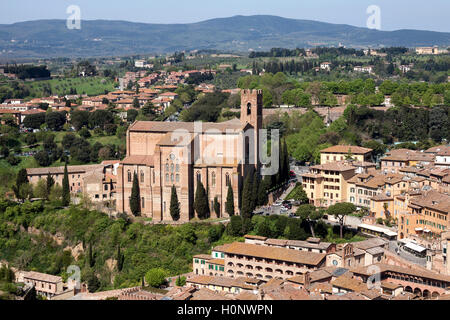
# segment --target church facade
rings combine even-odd
[[[216,197],[220,205],[220,217],[229,217],[225,210],[228,185],[232,187],[234,196],[235,214],[239,212],[239,194],[245,176],[252,167],[259,169],[259,131],[262,127],[262,90],[241,90],[241,118],[219,123],[206,123],[137,121],[130,126],[127,133],[127,156],[120,164],[118,169],[116,203],[117,212],[123,212],[131,215],[129,200],[131,195],[134,173],[138,176],[141,201],[141,216],[150,217],[154,221],[173,221],[170,212],[171,190],[175,186],[180,204],[180,222],[186,222],[197,216],[193,207],[195,193],[199,180],[205,188],[212,217],[216,216],[214,209],[214,201]]]

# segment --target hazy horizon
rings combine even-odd
[[[0,24],[10,24],[29,21],[40,20],[67,19],[66,9],[71,5],[78,5],[81,10],[81,19],[89,21],[94,20],[116,20],[140,23],[167,24],[180,24],[193,23],[220,18],[227,18],[238,15],[244,16],[263,15],[270,15],[293,19],[311,20],[336,24],[346,24],[358,27],[366,27],[366,22],[369,16],[365,10],[371,5],[378,5],[381,10],[381,30],[386,31],[409,29],[445,32],[450,32],[450,20],[447,15],[450,10],[450,0],[430,0],[426,2],[418,0],[398,0],[394,1],[382,0],[349,0],[345,1],[325,0],[306,1],[290,0],[279,0],[276,4],[268,0],[229,0],[225,2],[214,2],[203,0],[193,0],[189,2],[172,3],[141,0],[128,1],[127,3],[102,0],[91,1],[85,0],[42,0],[38,2],[33,0],[8,0],[0,4]]]

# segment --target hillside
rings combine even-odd
[[[81,30],[67,30],[65,20],[43,20],[23,22],[7,25],[0,25],[0,58],[37,57],[51,57],[66,56],[70,57],[123,55],[172,52],[177,50],[210,49],[238,52],[247,52],[251,49],[256,50],[267,50],[273,47],[284,47],[288,48],[343,44],[347,46],[359,47],[372,46],[409,46],[450,45],[450,33],[413,30],[380,31],[346,25],[340,25],[307,20],[298,20],[272,16],[263,16],[238,16],[209,20],[197,23],[185,24],[150,24],[121,21],[108,21],[102,20],[82,21]]]

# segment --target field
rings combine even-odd
[[[71,89],[76,90],[77,94],[86,94],[90,96],[103,94],[107,91],[114,91],[114,83],[112,80],[100,77],[93,77],[91,78],[75,78],[57,79],[38,81],[34,81],[26,82],[30,89],[30,97],[41,97],[51,95],[47,88],[50,88],[53,95],[63,95],[70,94]]]

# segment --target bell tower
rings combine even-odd
[[[259,171],[260,166],[259,157],[259,139],[260,129],[262,129],[262,117],[263,99],[263,95],[262,90],[256,90],[244,89],[241,93],[241,112],[240,119],[243,126],[250,124],[253,128],[253,141],[247,141],[245,145],[245,152],[248,156],[249,150],[248,148],[253,148],[254,152],[254,159],[252,159],[252,163],[255,167],[255,169]]]
[[[240,116],[242,124],[249,123],[255,128],[262,129],[262,119],[263,97],[262,90],[254,90],[244,89],[241,94],[241,116]]]

